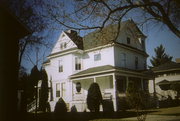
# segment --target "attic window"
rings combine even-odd
[[[66,37],[65,36],[63,33],[62,37]]]
[[[63,43],[60,44],[60,48],[62,51],[63,47]]]
[[[62,50],[66,48],[67,47],[67,43],[65,42],[60,44],[60,49]]]
[[[65,41],[64,46],[65,49],[67,47],[67,43]]]
[[[130,44],[130,39],[131,38],[127,37],[127,44]]]

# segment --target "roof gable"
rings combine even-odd
[[[145,37],[143,38],[147,37],[142,33],[134,22],[133,20],[129,20],[121,22],[120,27],[120,32],[118,36],[118,26],[117,24],[109,25],[105,27],[101,30],[97,30],[88,34],[87,35],[83,37],[83,42],[84,50],[85,50],[101,46],[114,43],[115,42],[122,43],[126,44],[126,42],[121,42],[126,39],[122,37],[126,37],[128,33],[133,39],[135,35],[136,37],[137,38],[133,40],[135,44],[134,44],[136,48],[140,49],[141,48],[141,44],[138,39],[140,37]],[[137,46],[139,45],[140,47]]]
[[[67,34],[66,32],[62,32],[60,36],[59,37],[59,38],[56,43],[52,50],[51,54],[63,51],[74,48],[77,48],[77,46]]]

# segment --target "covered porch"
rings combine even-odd
[[[104,66],[92,68],[82,71],[71,76],[72,88],[72,100],[70,104],[72,106],[70,107],[75,106],[79,112],[88,111],[86,104],[86,100],[88,92],[89,86],[90,88],[91,83],[95,82],[99,84],[103,100],[103,105],[100,106],[100,111],[116,111],[121,110],[121,109],[124,105],[122,101],[123,99],[126,95],[126,90],[130,81],[136,81],[137,87],[140,89],[144,90],[148,90],[148,78],[144,74],[130,70],[125,70],[108,65],[109,66]],[[105,107],[108,106],[108,109]]]

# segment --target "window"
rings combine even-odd
[[[94,61],[98,61],[101,60],[101,54],[99,53],[100,54],[95,54],[94,57]]]
[[[138,57],[135,57],[135,69],[138,69]]]
[[[81,84],[82,83],[78,82],[76,84],[76,91],[79,93],[81,90]]]
[[[143,79],[143,90],[148,90],[148,80]]]
[[[131,38],[127,37],[127,44],[130,44],[130,39]]]
[[[61,43],[60,45],[61,51],[63,48],[63,43]]]
[[[67,47],[67,43],[65,42],[60,44],[60,49],[62,50],[66,48]]]
[[[144,69],[146,69],[147,65],[145,60],[144,63]]]
[[[67,47],[67,43],[65,41],[64,46],[65,49]]]
[[[75,70],[81,70],[81,58],[79,57],[75,57]]]
[[[120,56],[120,67],[126,67],[126,54],[125,53],[121,53]]]
[[[117,84],[116,82],[117,89],[119,92],[120,93],[125,93],[126,92],[127,84],[126,77],[122,76],[116,76],[116,78]]]
[[[59,72],[63,72],[63,67],[62,60],[59,60]]]
[[[145,43],[143,39],[142,41],[142,47],[144,51],[145,49]]]
[[[63,98],[65,95],[66,90],[65,89],[65,83],[61,83],[62,95]]]
[[[56,86],[56,97],[60,97],[60,83],[57,83]]]

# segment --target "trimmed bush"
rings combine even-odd
[[[90,86],[89,90],[88,88],[87,103],[88,109],[92,112],[99,112],[99,107],[102,102],[102,97],[99,85],[96,83],[92,83]]]

